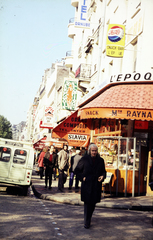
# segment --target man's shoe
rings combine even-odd
[[[47,186],[44,187],[47,188]]]
[[[53,189],[51,188],[53,187],[49,187],[49,190]]]
[[[71,190],[72,188],[73,187],[69,187],[68,190]]]
[[[89,229],[90,227],[91,226],[85,225],[84,224],[84,228]]]

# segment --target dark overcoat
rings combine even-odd
[[[106,177],[106,173],[105,166],[103,158],[102,158],[97,154],[94,164],[90,155],[86,155],[80,159],[80,160],[75,170],[75,172],[78,176],[79,180],[82,182],[81,185],[81,201],[82,201],[89,204],[95,204],[99,202],[100,202],[101,198],[102,184],[102,182],[99,182],[98,179],[100,176],[104,176],[104,177],[103,181]],[[83,178],[86,177],[85,181],[83,181]]]

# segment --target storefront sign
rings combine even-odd
[[[124,25],[114,24],[109,24],[108,27],[107,35],[106,46],[106,54],[107,56],[116,57],[123,57],[124,52],[125,40],[125,27]]]
[[[148,129],[148,121],[138,121],[136,120],[134,124],[134,128],[137,129]]]
[[[88,146],[88,141],[89,143],[91,124],[91,120],[86,121],[88,120],[81,121],[79,117],[77,117],[77,111],[74,113],[65,120],[55,128],[53,129],[52,133],[52,137],[55,138],[63,138],[68,141],[69,146],[84,146],[84,147]]]
[[[75,20],[75,27],[88,28],[90,28],[90,24],[87,20],[87,1],[89,0],[82,0],[80,4],[79,5],[78,14],[79,18],[78,18],[76,22]]]
[[[82,135],[72,134],[68,134],[68,139],[72,140],[70,139],[75,140],[86,141],[87,139],[87,135]]]
[[[50,107],[45,107],[45,112],[43,120],[44,121],[40,121],[40,125],[39,126],[40,128],[44,128],[53,129],[53,115],[54,111],[53,107],[49,106]]]
[[[64,82],[63,88],[62,103],[62,109],[66,110],[70,110],[74,111],[76,109],[77,95],[78,81],[76,80],[65,79]]]
[[[125,119],[142,120],[153,121],[153,110],[148,110],[130,109],[119,109],[113,108],[115,109],[109,108],[88,108],[90,109],[85,109],[79,110],[78,116],[79,114],[81,120],[82,119],[99,118],[110,118]]]
[[[153,80],[152,75],[152,73],[150,72],[142,73],[136,72],[138,73],[128,73],[124,74],[112,75],[110,78],[110,82],[118,82],[133,81],[149,81]]]

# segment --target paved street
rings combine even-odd
[[[153,240],[153,228],[151,224],[152,212],[144,212],[110,209],[96,208],[92,220],[91,229],[84,229],[83,224],[83,206],[78,206],[55,203],[51,201],[48,201],[34,198],[30,189],[29,196],[25,197],[17,194],[9,194],[5,192],[0,192],[0,239],[64,239],[68,240],[75,239],[107,239],[115,240],[143,239]]]

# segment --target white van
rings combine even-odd
[[[0,183],[3,183],[9,185],[17,185],[22,187],[24,195],[27,195],[28,187],[30,186],[33,167],[34,157],[34,151],[31,143],[19,141],[15,141],[13,140],[0,138]]]

